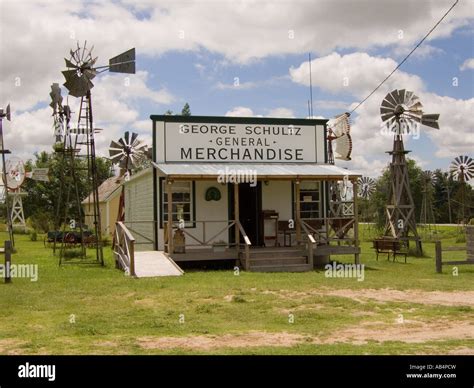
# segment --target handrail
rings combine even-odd
[[[195,230],[187,230],[187,228],[180,228],[178,222],[173,222],[173,230],[178,229],[182,230],[183,233],[191,239],[197,242],[193,244],[187,243],[184,245],[187,247],[209,247],[213,246],[213,241],[218,237],[231,228],[236,225],[236,221],[232,220],[207,220],[203,221],[199,220],[188,221],[194,224],[202,223],[202,236],[196,236]],[[224,223],[227,224],[210,238],[206,237],[206,223]],[[238,245],[238,243],[226,243],[227,246],[231,246]],[[169,243],[164,243],[165,247],[167,247]]]
[[[251,245],[252,245],[250,240],[245,231],[239,220],[234,221],[238,226],[241,233],[244,239],[245,245],[244,249],[245,249],[245,269],[247,272],[250,268],[250,252],[249,250]]]
[[[132,276],[135,276],[135,260],[134,256],[135,250],[135,239],[123,222],[120,221],[116,222],[115,235],[115,243],[113,247],[114,256],[117,263],[120,266]]]
[[[308,246],[308,263],[311,267],[312,269],[313,265],[313,250],[314,246],[316,243],[316,241],[306,226],[306,224],[301,218],[300,220],[300,224],[309,241]]]

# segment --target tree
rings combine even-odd
[[[57,213],[63,215],[65,211],[66,193],[61,193],[60,185],[61,169],[63,167],[68,168],[68,165],[62,166],[63,163],[69,164],[68,160],[65,161],[58,153],[49,153],[43,151],[40,153],[35,154],[35,161],[29,160],[25,163],[26,170],[29,171],[34,168],[49,168],[50,181],[46,182],[34,181],[27,178],[23,188],[28,194],[23,201],[25,217],[30,219],[39,228],[44,229],[53,227],[53,221],[57,219]],[[89,195],[92,190],[91,180],[88,179],[87,160],[75,158],[75,164],[79,195],[81,201]],[[111,163],[107,158],[96,157],[99,185],[112,175]],[[61,203],[61,208],[57,209],[58,203]],[[59,200],[62,194],[61,201]]]
[[[186,102],[182,109],[181,114],[183,116],[191,116],[191,112],[189,104]]]

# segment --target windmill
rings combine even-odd
[[[426,170],[421,174],[422,186],[422,202],[420,216],[420,223],[430,231],[431,231],[431,225],[435,223],[435,219],[432,199],[433,195],[433,187],[436,183],[436,175],[431,171]]]
[[[362,177],[358,179],[358,191],[357,195],[365,200],[364,206],[365,210],[365,221],[368,222],[369,216],[368,218],[369,212],[369,206],[368,201],[375,191],[375,187],[376,185],[375,180],[369,177]],[[370,223],[368,223],[367,228],[369,231],[370,227]]]
[[[30,172],[26,172],[23,161],[17,157],[13,156],[6,161],[6,182],[5,186],[7,191],[12,198],[12,202],[10,219],[13,227],[23,228],[26,232],[26,225],[23,207],[23,203],[22,198],[28,194],[22,191],[21,187],[27,178],[38,181],[49,181],[48,172],[49,168],[34,169]]]
[[[138,164],[147,158],[148,151],[148,147],[139,140],[137,132],[131,134],[127,131],[122,138],[117,141],[111,141],[109,149],[110,160],[115,164],[117,164],[120,168],[120,176],[126,179],[131,176],[133,168]],[[117,219],[117,221],[124,221],[125,217],[124,194],[124,188],[122,185],[122,190],[119,202],[119,209]]]
[[[0,110],[0,151],[2,155],[2,172],[3,182],[7,181],[6,163],[5,156],[6,154],[10,154],[10,151],[5,149],[4,145],[3,130],[3,118],[5,118],[9,121],[11,121],[11,114],[10,105],[8,104],[5,110],[1,109]],[[9,207],[8,191],[4,183],[4,199],[6,206],[6,220],[9,237],[13,247],[14,247],[14,240],[13,229],[10,210]]]
[[[407,165],[405,156],[409,151],[404,150],[403,139],[403,134],[409,134],[412,129],[420,124],[439,129],[438,120],[440,114],[424,114],[422,110],[422,104],[419,99],[413,92],[402,89],[393,91],[387,94],[382,102],[380,110],[382,120],[385,126],[394,133],[393,150],[388,152],[392,157],[390,172],[389,202],[386,206],[386,217],[387,221],[384,235],[407,241],[412,240],[416,242],[417,252],[421,254],[422,250],[421,243],[416,227],[414,203],[410,188]]]
[[[96,66],[98,57],[93,58],[92,53],[93,47],[87,49],[87,41],[81,48],[78,42],[76,50],[70,50],[70,58],[65,60],[67,70],[62,72],[65,78],[64,86],[68,89],[70,95],[76,97],[81,98],[77,129],[70,129],[76,136],[75,144],[81,146],[85,146],[87,152],[83,156],[87,159],[88,171],[88,178],[92,188],[92,200],[93,214],[91,214],[94,225],[94,234],[95,240],[96,260],[103,265],[104,261],[103,256],[101,230],[101,219],[100,214],[98,186],[99,188],[95,146],[95,134],[98,130],[94,126],[91,89],[95,86],[92,82],[96,75],[105,71],[134,74],[135,72],[135,48],[131,49],[109,60],[109,64],[104,66]]]
[[[466,183],[474,177],[474,161],[472,158],[465,155],[463,155],[455,158],[452,162],[449,169],[450,175],[453,179],[459,181],[461,186],[460,188],[461,192],[461,213],[462,217],[461,222],[466,222],[466,209],[465,197]],[[469,211],[468,217],[470,213]]]
[[[81,203],[81,199],[79,195],[79,183],[78,174],[76,167],[77,162],[76,158],[79,151],[77,147],[77,139],[74,138],[70,127],[71,115],[71,110],[69,106],[62,104],[63,98],[61,95],[61,89],[58,83],[52,83],[50,93],[51,101],[50,106],[53,111],[53,116],[55,143],[54,150],[58,156],[59,164],[59,193],[56,204],[56,215],[54,223],[55,230],[61,230],[63,236],[72,231],[77,233],[80,248],[79,257],[84,262],[87,258],[85,232],[81,221],[82,217]],[[67,240],[63,238],[58,241],[54,240],[53,248],[53,252],[56,253],[57,243],[60,243],[59,258],[60,265],[65,257],[67,245]]]
[[[22,197],[27,194],[21,191],[21,186],[25,179],[25,168],[23,162],[17,157],[12,156],[6,162],[6,182],[4,182],[7,191],[11,194],[12,200],[11,214],[10,216],[12,227],[16,227],[23,228],[26,232],[26,224],[24,215]]]
[[[344,113],[337,116],[328,122],[328,133],[327,137],[328,143],[328,163],[334,164],[334,154],[336,159],[344,160],[346,161],[351,160],[352,144],[352,140],[350,134],[350,128],[349,113]]]

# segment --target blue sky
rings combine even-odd
[[[25,1],[1,0],[0,5],[0,48],[2,55],[0,62],[0,105],[12,104],[15,119],[6,125],[6,145],[25,160],[42,149],[50,150],[52,142],[51,113],[49,109],[49,85],[54,82],[63,83],[64,58],[77,40],[93,42],[100,64],[131,47],[136,47],[138,74],[129,76],[130,86],[123,87],[126,76],[105,74],[96,78],[93,91],[96,124],[105,129],[97,140],[99,154],[107,155],[107,145],[127,130],[135,130],[151,145],[150,114],[162,114],[168,109],[178,113],[187,101],[194,115],[253,115],[283,117],[307,117],[309,93],[308,52],[312,53],[313,99],[314,115],[329,118],[348,110],[363,98],[384,78],[446,11],[454,1],[367,0],[269,1],[122,1]],[[463,154],[472,156],[474,124],[474,8],[473,1],[462,0],[432,35],[385,85],[352,115],[353,161],[340,164],[376,177],[389,161],[385,153],[391,146],[391,139],[380,135],[379,105],[385,94],[395,88],[412,90],[420,97],[426,113],[440,113],[440,131],[424,128],[420,139],[406,138],[407,148],[413,151],[411,155],[426,169],[447,168],[453,157]],[[342,77],[347,77],[349,85],[341,87]],[[71,98],[69,103],[74,107],[78,102]],[[457,77],[457,86],[453,86],[453,77]]]

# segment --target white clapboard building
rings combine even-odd
[[[331,254],[352,254],[358,263],[359,256],[356,195],[358,174],[329,163],[326,130],[327,119],[293,119],[151,115],[153,135],[153,167],[134,175],[125,184],[125,221],[122,225],[135,240],[134,251],[159,251],[178,264],[183,261],[233,260],[244,269],[255,271],[306,271],[327,260]]]

